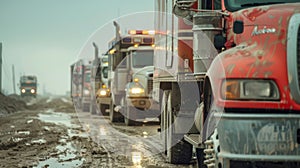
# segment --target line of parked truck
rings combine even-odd
[[[90,72],[95,90],[88,99],[96,99],[96,106],[90,103],[89,109],[94,113],[97,106],[103,114],[109,112],[111,122],[123,121],[128,125],[134,125],[148,118],[156,118],[160,121],[162,141],[168,161],[174,164],[189,164],[194,153],[197,158],[199,167],[300,167],[300,70],[300,5],[299,0],[289,0],[285,1],[271,0],[260,1],[254,0],[247,1],[225,0],[155,0],[155,31],[131,31],[128,35],[120,36],[120,26],[115,21],[116,37],[111,41],[107,52],[103,56],[98,56],[98,50],[95,44],[95,58],[90,68]],[[83,100],[73,96],[73,101],[79,101],[82,108],[86,107]],[[82,93],[72,92],[78,95],[84,95],[84,88],[93,86],[81,85]],[[72,68],[73,77],[79,68],[74,64]]]
[[[158,103],[152,100],[153,80],[153,59],[155,42],[154,37],[154,31],[148,30],[130,30],[127,35],[122,35],[117,33],[115,38],[108,43],[108,50],[99,57],[99,49],[96,43],[92,43],[95,49],[95,58],[86,65],[83,60],[78,60],[75,64],[71,65],[72,81],[72,98],[77,106],[84,111],[88,111],[93,114],[100,113],[103,115],[109,114],[111,122],[117,122],[124,121],[126,125],[136,125],[151,120],[157,121],[160,113]],[[120,27],[117,22],[113,22],[116,28],[116,32],[119,32]]]

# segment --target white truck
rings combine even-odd
[[[121,99],[122,113],[125,117],[124,119],[126,125],[135,125],[139,123],[151,121],[158,121],[159,113],[160,115],[159,108],[159,104],[152,99],[153,81],[153,73],[154,69],[153,64],[153,58],[154,50],[153,46],[142,46],[138,47],[128,47],[127,61],[126,62],[130,72],[132,73],[131,77],[131,82],[127,83],[125,90],[125,96]]]
[[[106,115],[110,114],[106,111],[109,109],[111,98],[110,90],[108,86],[108,56],[106,55],[102,55],[99,60],[100,62],[98,66],[98,70],[97,73],[99,74],[100,78],[98,89],[96,95],[96,101],[102,115]]]
[[[154,36],[154,31],[144,30],[129,30],[127,35],[120,36],[120,28],[118,24],[114,22],[116,29],[116,36],[113,40],[109,42],[109,48],[107,52],[108,58],[108,87],[110,90],[111,99],[110,104],[110,122],[125,121],[126,125],[133,125],[139,122],[136,121],[144,121],[145,118],[150,117],[158,118],[159,110],[151,110],[156,106],[151,104],[151,96],[148,95],[152,90],[153,67],[148,69],[144,67],[153,66]],[[141,74],[147,75],[142,78]],[[146,71],[145,74],[141,72]]]

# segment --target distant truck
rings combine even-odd
[[[20,91],[21,97],[27,97],[25,96],[32,97],[36,98],[37,92],[37,77],[32,75],[27,75],[29,76],[24,75],[20,77],[20,81],[19,85],[20,87]]]
[[[110,90],[108,87],[108,57],[107,55],[103,55],[99,56],[99,49],[98,47],[94,42],[93,45],[95,49],[95,57],[92,61],[93,67],[92,65],[91,72],[91,83],[92,91],[90,95],[91,95],[91,102],[90,111],[92,114],[101,113],[102,115],[106,115],[110,114],[105,111],[109,109],[110,101]]]
[[[91,66],[89,65],[85,65],[83,60],[78,60],[78,61],[71,65],[71,97],[73,101],[77,108],[85,112],[89,112],[90,108],[90,104],[91,82],[90,83],[91,77]]]

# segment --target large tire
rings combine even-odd
[[[132,115],[135,115],[135,108],[128,105],[128,101],[125,97],[123,100],[124,102],[124,121],[126,126],[132,126],[136,125],[136,121],[134,121],[135,117]]]
[[[206,85],[204,93],[203,110],[203,119],[204,123],[203,128],[203,133],[202,138],[205,140],[212,136],[215,130],[214,128],[216,128],[217,122],[216,118],[213,117],[214,112],[223,110],[219,108],[215,105],[214,96],[210,82],[207,82]]]
[[[167,156],[167,102],[170,91],[169,90],[165,90],[162,95],[161,106],[160,124],[161,130],[161,134],[163,142],[164,152]]]
[[[167,107],[167,133],[167,139],[166,137],[167,143],[167,159],[169,163],[176,164],[189,164],[191,160],[192,156],[192,145],[187,142],[183,140],[183,135],[181,134],[175,134],[174,131],[174,126],[173,124],[175,120],[175,117],[173,112],[172,103],[172,94],[171,92],[168,96]]]
[[[114,110],[115,106],[113,102],[111,100],[110,108],[109,117],[110,115],[110,120],[112,123],[117,122],[118,122],[117,112]]]
[[[110,106],[110,110],[109,114],[110,116],[110,120],[112,123],[119,122],[124,122],[124,118],[123,114],[120,113],[122,112],[117,112],[114,110],[116,106],[115,105],[111,100]]]
[[[196,149],[197,162],[198,168],[207,168],[207,167],[204,163],[205,156],[204,151],[204,149],[203,148],[196,148]]]
[[[203,134],[202,136],[205,140],[204,144],[205,144],[207,151],[204,158],[204,162],[209,165],[209,164],[213,164],[218,166],[219,167],[223,167],[222,165],[218,165],[219,161],[218,157],[218,153],[220,153],[220,148],[218,134],[216,126],[217,125],[217,121],[213,117],[213,113],[215,112],[222,111],[215,105],[214,96],[214,95],[211,84],[208,79],[205,84],[204,96],[203,109],[204,116],[203,117],[205,121],[204,125],[203,126]],[[204,163],[200,164],[198,163],[199,166],[203,166]],[[214,150],[212,152],[211,148],[212,149]]]
[[[135,109],[131,107],[126,107],[126,113],[125,111],[126,117],[125,115],[124,121],[126,126],[133,126],[137,125],[137,122],[132,119],[132,115],[134,115],[133,112]]]

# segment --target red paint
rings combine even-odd
[[[221,53],[211,66],[208,75],[213,84],[213,88],[217,103],[220,106],[225,106],[225,108],[246,108],[269,109],[300,110],[300,105],[295,102],[290,95],[288,76],[286,41],[287,37],[287,28],[290,17],[295,13],[300,13],[300,3],[294,4],[287,4],[264,6],[251,8],[232,13],[226,19],[228,29],[226,30],[227,38],[226,47],[228,50]],[[224,78],[259,79],[270,79],[275,81],[279,88],[280,96],[280,101],[245,101],[223,100],[220,95],[221,91],[221,83]],[[232,29],[233,21],[241,19],[244,23],[244,32],[241,34],[234,34]],[[276,33],[271,33],[255,35],[252,34],[255,28],[256,25],[258,30],[267,29],[276,29]],[[236,46],[243,45],[246,47],[232,47],[234,43]]]

